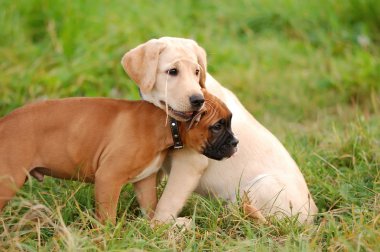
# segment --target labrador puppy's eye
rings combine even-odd
[[[171,68],[173,69],[169,69],[167,72],[167,74],[171,75],[172,76],[177,76],[178,74],[178,69],[176,68]]]
[[[195,72],[196,76],[198,76],[200,71],[199,70],[198,68]]]

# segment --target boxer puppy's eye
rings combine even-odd
[[[217,133],[221,130],[223,129],[225,122],[225,121],[226,120],[222,119],[210,127],[211,131],[215,133]]]
[[[213,125],[212,128],[213,131],[216,132],[220,131],[222,129],[222,125],[218,123],[218,124]]]
[[[174,68],[170,69],[167,71],[167,75],[168,74],[172,76],[177,76],[178,74],[178,69]]]
[[[199,70],[198,68],[195,72],[196,76],[198,76],[200,71]]]

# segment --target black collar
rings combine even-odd
[[[180,135],[178,121],[171,117],[170,116],[169,124],[170,122],[170,127],[174,144],[173,147],[175,149],[181,149],[183,148],[183,144],[181,140]]]

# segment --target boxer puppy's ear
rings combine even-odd
[[[156,39],[153,39],[127,52],[123,57],[121,63],[123,67],[126,72],[130,77],[140,88],[143,93],[149,92],[153,87],[156,81],[156,77],[158,65],[159,55],[163,51],[166,44]]]

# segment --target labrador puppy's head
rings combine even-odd
[[[187,121],[191,119],[195,113],[202,108],[204,101],[204,96],[200,89],[205,87],[206,71],[206,52],[195,41],[188,39],[166,37],[158,39],[153,39],[131,50],[124,55],[121,62],[125,70],[132,80],[136,82],[140,89],[142,98],[167,111],[170,116],[180,121]]]
[[[220,160],[231,157],[237,150],[238,139],[234,135],[231,129],[231,124],[232,114],[224,103],[216,97],[207,92],[205,89],[202,89],[205,99],[203,108],[189,121],[183,124],[186,129],[182,129],[182,131],[187,130],[184,139],[184,144],[194,149],[212,159]]]

